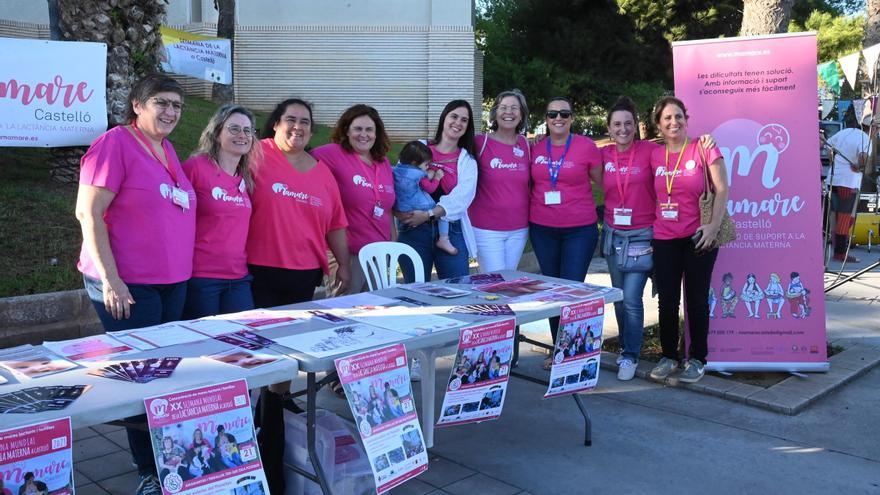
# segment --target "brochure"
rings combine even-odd
[[[362,309],[345,315],[349,319],[370,325],[384,328],[412,336],[417,336],[460,327],[462,322],[430,313],[430,309],[406,306],[399,306],[383,307],[371,309]]]
[[[102,361],[112,359],[116,357],[139,352],[140,350],[117,340],[108,334],[99,334],[92,336],[70,340],[50,342],[44,342],[43,346],[70,360],[79,362]]]
[[[109,365],[98,369],[90,370],[88,374],[101,377],[136,383],[148,383],[159,378],[169,378],[183,358],[177,357],[166,357],[164,358],[155,358],[122,362]]]
[[[443,285],[427,283],[416,283],[414,284],[407,284],[396,286],[398,288],[421,294],[437,297],[446,298],[455,298],[465,296],[472,294],[472,291],[468,290],[460,289]]]
[[[353,324],[328,329],[301,333],[294,335],[276,338],[276,342],[283,346],[320,358],[344,354],[372,347],[395,342],[408,338],[405,334],[363,324]]]
[[[501,295],[509,298],[513,301],[517,301],[532,297],[536,294],[547,292],[565,286],[551,282],[523,277],[509,281],[482,285],[476,287],[480,291]]]
[[[245,380],[238,380],[144,399],[160,483],[164,495],[175,494],[187,495],[192,494],[206,495],[240,493],[268,493],[267,483],[256,441],[248,388]]]
[[[594,388],[598,382],[599,366],[604,318],[604,299],[600,298],[561,307],[560,325],[553,353],[553,362],[550,373],[550,383],[545,398],[574,393]]]
[[[505,281],[502,275],[498,273],[480,273],[482,274],[477,274],[460,277],[455,277],[447,279],[443,282],[451,284],[469,284],[474,285],[494,283]]]
[[[0,494],[37,494],[70,495],[74,494],[73,481],[72,433],[70,418],[66,417],[17,428],[0,431]]]
[[[34,379],[78,368],[81,366],[65,359],[46,348],[41,346],[24,345],[4,350],[0,355],[0,365],[7,369],[17,376],[27,379]]]
[[[122,340],[127,343],[134,343],[126,338],[132,338],[146,344],[145,349],[165,347],[204,340],[207,338],[205,334],[199,333],[183,326],[178,322],[172,322],[134,330],[128,330],[121,333],[111,333],[112,337]]]
[[[383,493],[428,469],[428,458],[414,404],[405,348],[401,343],[391,346],[373,350],[336,360],[335,365],[371,465],[378,493]]]
[[[471,326],[461,329],[459,344],[443,401],[440,417],[437,422],[437,426],[444,426],[489,420],[498,418],[502,410],[509,377],[510,363],[513,353],[516,319],[510,319]]]
[[[53,385],[55,386],[32,387],[18,390],[0,395],[0,414],[31,413],[38,413],[46,411],[56,411],[64,409],[70,405],[84,393],[90,389],[92,385]]]
[[[260,351],[235,348],[225,350],[217,353],[205,356],[210,359],[245,369],[251,369],[270,364],[285,358],[281,355],[265,350]]]

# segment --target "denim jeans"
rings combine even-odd
[[[185,319],[192,319],[221,314],[238,312],[254,308],[251,286],[252,276],[248,275],[240,279],[192,278],[188,281],[186,299],[183,315]]]
[[[643,292],[649,277],[649,272],[622,272],[619,268],[616,261],[616,255],[613,251],[606,259],[607,260],[612,286],[623,290],[623,300],[614,303],[615,313],[619,331],[619,344],[622,358],[627,358],[636,364],[638,361],[643,340],[644,320]]]
[[[586,275],[598,241],[598,229],[596,224],[574,227],[551,227],[530,223],[529,236],[538,262],[543,275],[581,282],[584,282]],[[559,322],[559,317],[552,317],[550,321],[551,333],[555,343]]]
[[[90,299],[106,332],[141,328],[181,319],[187,290],[187,282],[182,282],[171,284],[128,284],[128,288],[135,302],[131,307],[131,316],[127,319],[115,320],[104,306],[102,281],[84,276],[84,284]],[[126,428],[131,452],[141,476],[156,473],[155,459],[153,455],[151,439],[147,429]],[[145,428],[147,423],[146,415],[125,418],[129,423],[142,423]]]
[[[432,267],[436,267],[439,279],[469,275],[468,259],[469,255],[464,239],[460,221],[450,221],[449,226],[449,235],[450,241],[458,250],[457,255],[451,255],[443,251],[435,245],[438,234],[436,223],[426,222],[413,229],[398,222],[398,241],[413,247],[419,255],[424,265],[425,282],[431,280]],[[400,266],[406,283],[411,283],[415,281],[414,269],[411,263],[403,257],[400,261]]]

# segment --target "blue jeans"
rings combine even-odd
[[[252,275],[247,275],[240,279],[192,278],[188,281],[186,299],[183,314],[185,319],[192,319],[221,314],[232,313],[252,309],[254,305],[251,287]]]
[[[431,280],[432,267],[436,266],[439,279],[469,275],[468,259],[469,255],[464,239],[460,221],[450,221],[449,226],[449,235],[450,241],[458,250],[457,255],[451,255],[441,250],[435,245],[438,234],[436,223],[426,222],[413,229],[398,222],[398,241],[413,247],[418,253],[424,265],[425,282]],[[402,258],[400,264],[406,284],[415,281],[413,265],[406,259]]]
[[[90,299],[106,332],[142,328],[181,319],[187,290],[187,282],[182,282],[171,284],[128,284],[128,288],[135,302],[131,307],[130,318],[115,320],[104,305],[101,281],[84,276],[84,284]],[[156,473],[155,459],[153,455],[151,438],[148,431],[130,427],[126,428],[131,452],[141,476]],[[130,422],[147,424],[146,414],[125,419]]]
[[[638,362],[643,341],[644,315],[643,292],[649,276],[649,272],[623,272],[617,267],[616,255],[613,251],[606,258],[611,279],[612,286],[623,290],[623,300],[614,303],[615,313],[619,331],[619,344],[622,358],[626,358],[635,363]]]
[[[598,229],[596,224],[574,227],[551,227],[530,223],[529,235],[533,249],[543,275],[581,282],[584,282],[586,275],[598,241]],[[552,317],[550,321],[551,333],[555,343],[559,322],[559,317]]]

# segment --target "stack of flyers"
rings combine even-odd
[[[52,386],[27,388],[0,395],[0,414],[17,413],[37,413],[47,411],[56,411],[64,409],[72,403],[91,387],[90,385],[74,385],[72,386]]]
[[[101,361],[128,354],[139,352],[139,350],[106,334],[99,334],[92,336],[71,340],[52,342],[44,342],[43,346],[57,353],[70,360],[80,362]]]
[[[243,325],[253,329],[265,329],[305,322],[306,319],[292,317],[288,312],[279,310],[259,309],[255,309],[233,314],[218,316],[214,318],[224,318]]]
[[[411,304],[416,306],[423,307],[429,306],[432,304],[425,302],[421,301],[405,296],[396,296],[393,298],[406,303]]]
[[[280,360],[285,359],[285,357],[277,353],[264,349],[259,352],[237,347],[205,356],[212,360],[246,369],[250,369],[270,364]]]
[[[510,306],[505,304],[501,305],[497,304],[468,304],[470,305],[454,306],[447,311],[448,313],[469,314],[481,316],[512,316],[514,313]]]
[[[249,350],[258,350],[271,345],[278,344],[275,341],[256,334],[248,330],[242,330],[234,333],[220,335],[213,337],[216,340]]]
[[[514,280],[490,284],[482,285],[478,287],[479,291],[502,295],[517,300],[521,300],[524,298],[532,297],[536,294],[552,290],[563,286],[559,284],[525,277],[522,277]]]
[[[400,288],[417,293],[436,297],[447,298],[455,298],[470,295],[472,292],[468,290],[459,289],[437,284],[425,283],[417,283],[413,284],[408,284],[397,286]]]
[[[0,351],[0,365],[17,375],[28,379],[39,378],[53,374],[78,368],[78,365],[61,357],[41,346],[24,345]]]
[[[460,277],[455,277],[444,280],[446,283],[453,284],[465,284],[476,285],[492,283],[503,282],[504,280],[503,275],[496,273],[484,273],[480,274],[477,274]]]
[[[174,371],[182,358],[178,357],[166,357],[141,360],[137,360],[118,363],[89,371],[88,374],[101,377],[137,383],[147,383],[159,378],[169,378]]]

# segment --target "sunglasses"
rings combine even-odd
[[[559,117],[566,119],[570,118],[572,116],[572,112],[567,110],[550,110],[546,112],[546,117],[552,119]]]

